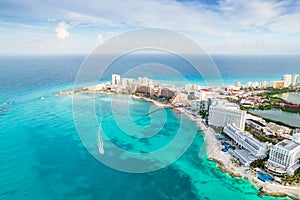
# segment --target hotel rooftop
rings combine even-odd
[[[287,140],[285,140],[283,141],[279,143],[278,142],[278,146],[283,147],[283,148],[291,151],[291,150],[295,150],[299,147],[300,149],[300,145],[297,143],[293,141]]]

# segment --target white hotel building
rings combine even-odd
[[[122,78],[122,88],[124,88],[131,87],[134,83],[135,82],[133,78]]]
[[[244,152],[240,150],[236,150],[232,152],[241,160],[243,164],[247,166],[248,165],[255,160],[265,158],[267,155],[267,143],[263,143],[254,138],[250,133],[244,131],[240,131],[237,127],[234,126],[234,124],[229,124],[224,128],[223,133],[224,133],[231,138],[234,142],[236,144],[241,148],[242,148],[248,151]]]
[[[112,74],[112,86],[117,86],[121,84],[121,79],[119,74]]]
[[[230,124],[234,123],[237,128],[242,131],[244,130],[245,126],[246,115],[246,111],[239,110],[239,106],[236,104],[220,102],[215,102],[215,104],[211,105],[209,109],[209,111],[208,124],[212,126],[219,127],[224,127]]]
[[[299,79],[299,74],[293,74],[292,79],[292,86],[294,86],[298,85]]]
[[[289,140],[287,139],[283,141],[280,142],[273,147],[271,148],[268,161],[266,165],[268,171],[276,175],[282,175],[287,174],[292,175],[300,166],[300,133],[297,133],[293,135],[293,140]]]
[[[290,74],[286,74],[282,76],[282,80],[284,83],[284,87],[289,87],[291,85],[292,81],[292,75]]]

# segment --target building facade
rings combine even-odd
[[[153,80],[148,78],[149,77],[138,77],[138,83],[142,84],[143,85],[150,86],[154,85]]]
[[[280,142],[270,149],[269,158],[267,163],[266,166],[269,172],[276,175],[282,175],[287,174],[292,175],[300,166],[300,133],[299,133],[294,134],[292,141],[287,139]]]
[[[289,87],[291,85],[292,81],[292,75],[290,74],[286,74],[282,76],[282,80],[284,83],[284,87]]]
[[[299,81],[299,74],[293,74],[292,79],[292,84],[291,82],[292,86],[297,86]]]
[[[121,82],[120,75],[116,74],[112,74],[112,86],[116,86],[121,84]]]
[[[276,89],[280,89],[285,87],[285,82],[283,81],[271,81],[270,85],[272,85],[270,86]]]
[[[245,127],[246,113],[246,111],[239,110],[239,106],[236,104],[227,103],[223,104],[221,102],[221,105],[217,104],[209,106],[209,111],[208,124],[213,126],[220,127],[224,127],[230,124],[234,123],[239,129],[239,130],[243,131]]]
[[[135,82],[133,78],[122,78],[122,87],[125,88],[133,86],[131,85],[134,84],[134,82]]]
[[[267,143],[263,143],[254,138],[251,134],[245,131],[241,131],[233,124],[229,124],[224,128],[223,132],[231,138],[234,142],[236,144],[240,147],[245,149],[249,151],[251,155],[252,155],[256,158],[254,159],[261,159],[266,157],[268,149],[267,148]]]

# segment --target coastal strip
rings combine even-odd
[[[286,103],[280,104],[272,98],[264,95],[281,91],[283,86],[281,82],[279,89],[275,84],[273,87],[262,86],[261,88],[251,86],[242,89],[239,84],[234,87],[230,87],[202,88],[198,85],[192,84],[187,84],[183,87],[176,87],[172,84],[162,85],[153,84],[153,80],[143,77],[139,77],[137,82],[133,79],[123,78],[121,83],[120,75],[112,74],[112,83],[104,83],[85,87],[81,89],[72,91],[60,92],[57,95],[64,95],[82,93],[113,95],[114,94],[123,94],[130,95],[135,99],[142,99],[151,103],[157,106],[157,110],[168,109],[172,109],[176,112],[185,114],[189,119],[197,124],[204,138],[206,150],[204,154],[202,146],[199,152],[199,156],[206,156],[210,160],[218,164],[219,168],[223,171],[234,177],[244,178],[254,184],[259,191],[259,195],[281,196],[288,196],[294,199],[300,199],[300,187],[299,182],[293,182],[285,176],[283,180],[278,177],[272,178],[264,167],[267,162],[262,166],[253,162],[264,162],[268,155],[275,152],[274,147],[284,144],[299,145],[300,134],[299,130],[295,130],[272,123],[269,123],[252,115],[247,114],[246,110],[258,108],[272,108],[276,106],[286,107],[292,105]],[[219,133],[221,127],[223,131],[229,138],[222,142],[220,140],[221,135]],[[269,179],[259,177],[261,174],[268,175],[273,182],[268,182]],[[266,138],[270,133],[277,137],[277,140]],[[245,151],[242,151],[248,155],[241,155],[236,149]],[[294,86],[290,86],[290,90],[299,90]],[[142,115],[145,116],[157,111],[155,110]],[[258,125],[260,128],[255,129],[253,124]],[[230,140],[236,142],[231,147]],[[246,113],[248,118],[246,124]],[[237,155],[241,160],[237,160]],[[293,132],[295,137],[291,136]],[[229,145],[224,148],[225,144]],[[287,176],[291,175],[286,172]],[[268,161],[273,157],[269,157]]]
[[[201,130],[204,137],[208,159],[213,161],[217,163],[220,170],[227,173],[233,177],[240,177],[248,180],[256,186],[256,188],[260,190],[260,195],[266,195],[279,197],[283,197],[288,196],[294,199],[300,199],[300,186],[284,186],[278,183],[270,182],[263,182],[257,178],[256,171],[239,164],[239,161],[234,157],[231,154],[222,152],[221,149],[222,147],[220,142],[216,140],[217,133],[211,128],[207,128],[203,122],[199,121],[197,123]]]

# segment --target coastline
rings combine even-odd
[[[240,165],[239,161],[229,153],[225,153],[221,151],[222,147],[221,143],[214,137],[218,134],[211,128],[205,126],[202,118],[195,119],[192,113],[183,108],[173,108],[183,114],[191,121],[197,124],[198,127],[201,131],[201,133],[204,138],[205,146],[206,150],[206,154],[209,160],[213,162],[217,163],[219,169],[233,177],[246,179],[252,184],[260,191],[258,195],[261,196],[265,195],[269,196],[278,197],[289,197],[293,199],[300,199],[300,186],[285,186],[278,183],[272,182],[263,182],[257,178],[257,172],[254,170],[244,166]],[[151,102],[159,107],[167,107],[168,105],[155,101],[155,100],[143,97],[138,97],[139,99],[143,99],[149,102]]]
[[[256,188],[260,190],[260,195],[266,195],[278,197],[283,197],[287,196],[296,199],[300,199],[300,186],[285,186],[278,183],[272,182],[263,182],[257,178],[256,172],[252,169],[243,166],[238,163],[239,161],[230,154],[229,153],[225,153],[221,151],[222,147],[220,142],[216,140],[215,135],[216,137],[216,132],[211,128],[206,128],[202,122],[198,122],[197,125],[201,128],[205,143],[208,159],[213,161],[217,163],[220,170],[227,173],[233,177],[238,177],[243,178],[249,181],[256,186]]]
[[[155,105],[159,108],[163,108],[168,107],[171,105],[164,104],[154,100],[150,98],[137,96],[136,95],[132,95],[130,96],[134,99],[142,99],[149,102],[154,104]]]
[[[204,138],[206,153],[207,158],[213,162],[217,163],[219,169],[233,177],[246,179],[252,184],[260,191],[258,196],[266,195],[276,197],[289,197],[295,199],[300,199],[300,186],[287,186],[279,184],[280,183],[263,182],[257,178],[256,171],[247,167],[240,165],[239,161],[228,152],[226,154],[220,150],[223,148],[221,144],[215,137],[217,134],[213,129],[205,125],[203,120],[199,115],[199,119],[195,117],[192,112],[188,111],[184,108],[180,107],[172,107],[174,111],[184,114],[189,120],[197,124],[198,127],[201,131],[201,133]],[[150,98],[133,95],[131,95],[132,98],[137,99],[141,99],[151,103],[162,109],[166,108],[170,108],[171,104],[165,104]],[[115,93],[101,92],[101,94],[111,95]],[[59,95],[71,94],[68,92],[58,94]],[[98,92],[92,92],[95,93],[100,93]]]

